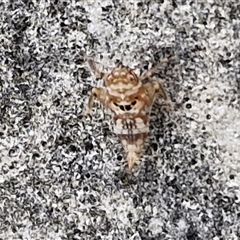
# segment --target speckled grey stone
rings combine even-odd
[[[63,240],[91,239],[170,240],[235,240],[240,239],[240,43],[240,4],[238,0],[225,1],[213,0],[204,1],[98,0],[14,1],[2,0],[0,4],[0,209],[0,239]],[[172,102],[172,108],[165,106],[159,98],[154,105],[151,117],[151,132],[143,154],[132,174],[127,173],[125,157],[121,144],[112,132],[107,113],[97,102],[94,106],[94,114],[84,119],[80,117],[91,87],[101,85],[102,81],[96,80],[89,70],[81,55],[83,50],[98,62],[101,69],[108,71],[119,61],[142,72],[157,64],[163,57],[169,57],[169,63],[162,65],[154,78],[161,80]]]

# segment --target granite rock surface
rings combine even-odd
[[[0,4],[0,209],[0,239],[5,240],[31,239],[64,240],[90,239],[143,240],[157,239],[162,240],[235,240],[240,239],[240,34],[240,2],[236,0],[225,1],[217,0],[198,1],[138,0],[72,0],[66,1],[60,0],[18,1],[2,0]],[[101,70],[110,71],[119,60],[142,73],[166,57],[171,61],[162,65],[154,76],[162,82],[172,102],[172,108],[166,107],[160,98],[156,100],[151,115],[151,130],[144,152],[132,174],[127,173],[125,157],[122,147],[116,136],[112,133],[108,115],[100,104],[95,103],[93,115],[84,119],[80,117],[91,87],[102,85],[102,81],[94,78],[82,56],[82,51],[93,57]]]

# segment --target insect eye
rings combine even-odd
[[[129,80],[130,81],[134,81],[134,76],[130,74],[127,76],[128,81]]]
[[[131,104],[133,106],[137,103],[135,99]]]

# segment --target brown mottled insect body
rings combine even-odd
[[[142,80],[151,76],[157,69],[157,67],[153,68],[143,75],[139,77],[135,74],[133,70],[127,67],[121,66],[114,68],[110,74],[103,73],[98,70],[92,60],[88,59],[89,65],[97,77],[103,78],[106,88],[93,88],[92,93],[89,99],[86,114],[91,113],[94,98],[96,98],[102,103],[104,107],[111,110],[114,125],[113,130],[119,137],[127,154],[128,168],[132,169],[136,160],[140,155],[144,146],[149,130],[149,114],[156,95],[158,93],[162,96],[164,100],[167,100],[167,96],[162,86],[158,81],[154,81],[143,84]]]
[[[135,163],[135,162],[140,155],[144,146],[148,133],[149,132],[142,132],[144,133],[128,134],[120,134],[118,135],[121,141],[127,155],[128,168],[131,170]]]

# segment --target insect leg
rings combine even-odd
[[[165,58],[161,60],[160,63],[159,63],[154,67],[149,70],[140,76],[140,79],[141,81],[152,76],[158,69],[161,64],[169,61],[167,60],[169,59]]]
[[[93,88],[87,104],[87,108],[83,114],[84,115],[86,115],[91,114],[94,100],[95,98],[99,100],[103,105],[105,105],[106,93],[105,89],[101,88]]]
[[[96,66],[96,65],[92,59],[87,59],[88,61],[88,63],[91,69],[97,78],[105,79],[106,75],[106,73],[100,71]]]
[[[152,83],[155,90],[155,93],[159,93],[164,100],[167,101],[168,99],[167,95],[162,85],[159,81],[153,81]]]
[[[143,85],[146,91],[146,93],[148,97],[150,104],[152,104],[155,98],[156,94],[158,94],[159,93],[164,100],[167,101],[168,99],[167,95],[162,85],[159,81],[151,81],[153,82],[149,82]]]
[[[90,68],[96,77],[96,78],[105,79],[107,76],[107,74],[101,71],[97,68],[94,60],[89,57],[85,54],[84,57],[87,61]]]

